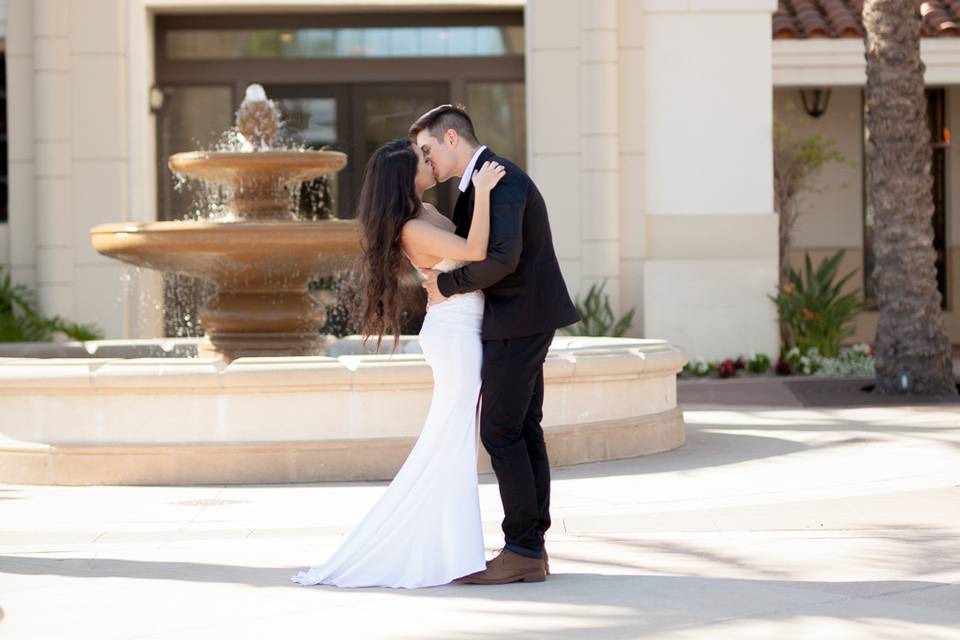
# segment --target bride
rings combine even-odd
[[[375,586],[413,588],[444,584],[486,568],[480,514],[477,472],[477,408],[481,384],[483,292],[479,291],[453,296],[428,308],[418,340],[433,373],[434,389],[425,424],[408,458],[377,502],[326,561],[290,578],[302,585],[328,584],[344,587]],[[471,176],[476,193],[472,223],[466,240],[454,234],[454,224],[421,197],[437,181],[421,150],[409,139],[398,139],[384,145],[371,156],[366,168],[357,214],[362,233],[361,330],[365,339],[375,335],[378,350],[384,333],[393,332],[395,351],[400,332],[399,284],[408,260],[415,268],[447,271],[486,257],[489,232],[490,192],[506,172],[497,162],[487,162]]]

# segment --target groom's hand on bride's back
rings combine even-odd
[[[423,272],[428,278],[421,284],[426,291],[428,299],[427,304],[427,310],[433,305],[442,302],[447,299],[439,290],[437,283],[437,278],[441,272],[430,269],[424,269]]]

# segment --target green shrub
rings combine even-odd
[[[711,365],[701,358],[696,358],[698,359],[688,361],[683,367],[683,371],[691,376],[700,377],[705,377],[711,373]],[[713,369],[714,371],[717,363],[713,363]]]
[[[824,357],[816,347],[811,346],[806,350],[802,352],[798,347],[791,348],[785,355],[785,359],[793,372],[804,375],[811,375],[817,372],[822,365]]]
[[[0,267],[0,308],[0,342],[42,342],[51,341],[55,333],[62,333],[71,339],[81,341],[103,338],[102,332],[96,325],[73,323],[57,316],[47,318],[38,313],[35,293],[24,284],[13,284],[9,273],[4,273],[4,268]]]
[[[757,354],[748,360],[747,364],[747,368],[751,373],[758,374],[764,374],[771,368],[771,359],[765,354]]]
[[[825,357],[836,357],[841,341],[855,332],[852,323],[856,315],[865,306],[857,294],[860,290],[841,295],[841,289],[858,271],[852,271],[834,283],[845,250],[841,250],[832,256],[823,260],[814,271],[809,254],[805,255],[803,275],[791,269],[788,283],[779,288],[778,294],[770,297],[777,305],[780,318],[787,330],[789,347],[795,347],[804,355],[812,347]]]
[[[575,301],[575,305],[581,317],[581,321],[563,330],[570,335],[621,337],[632,324],[635,312],[633,308],[619,319],[615,318],[609,299],[609,295],[604,293],[606,281],[598,284],[593,283],[582,301],[579,295]]]

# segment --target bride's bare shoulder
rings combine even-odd
[[[419,216],[405,221],[400,230],[401,238],[408,237],[412,234],[417,234],[419,231],[431,228],[437,226],[425,218]]]

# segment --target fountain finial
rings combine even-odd
[[[236,114],[237,129],[255,150],[265,150],[269,148],[281,125],[281,112],[273,101],[267,99],[264,88],[259,84],[250,84],[246,90],[245,97]]]

